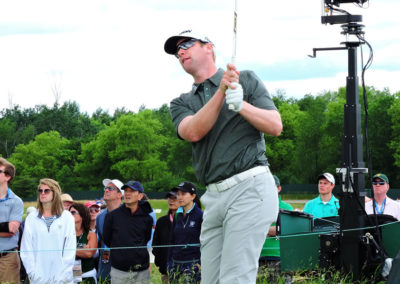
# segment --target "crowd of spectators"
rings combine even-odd
[[[119,179],[103,179],[105,205],[95,201],[88,201],[84,204],[74,201],[70,194],[63,193],[57,181],[47,178],[41,179],[37,188],[37,205],[27,208],[25,221],[23,218],[23,202],[8,186],[15,173],[14,165],[0,157],[0,282],[22,283],[27,279],[32,283],[150,283],[150,250],[154,256],[154,262],[161,275],[161,283],[201,283],[201,252],[199,244],[203,213],[196,186],[190,182],[183,182],[171,189],[165,197],[168,201],[168,212],[156,221],[155,214],[144,192],[144,188],[139,181],[129,181],[124,184]],[[332,193],[335,183],[335,177],[329,173],[324,173],[317,177],[319,195],[305,204],[304,212],[315,218],[339,216],[339,201]],[[400,203],[388,198],[389,178],[384,174],[380,173],[373,176],[373,199],[366,200],[365,209],[368,214],[389,214],[399,221],[400,215]],[[275,224],[271,224],[259,264],[267,264],[279,273],[280,247]],[[279,209],[288,212],[295,210],[290,204],[283,201],[279,195]],[[279,178],[273,175],[278,194],[282,189]]]

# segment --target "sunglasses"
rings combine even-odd
[[[189,39],[187,40],[182,42],[178,45],[177,46],[177,50],[175,54],[176,57],[179,58],[178,51],[181,49],[186,50],[192,47],[198,40],[194,39]]]
[[[100,211],[100,208],[96,207],[92,208],[89,209],[90,213],[95,213],[96,211],[96,213]]]
[[[377,184],[382,185],[383,185],[386,183],[383,181],[373,181],[372,184],[375,185],[379,185]]]
[[[109,186],[107,187],[105,187],[104,190],[105,192],[107,190],[112,191],[116,190],[116,188]]]
[[[6,175],[7,174],[8,174],[6,171],[2,170],[0,170],[0,174],[3,173]]]
[[[77,211],[70,211],[70,212],[73,216],[78,214],[79,216],[79,212]]]
[[[43,194],[49,194],[51,190],[49,189],[38,189],[38,193],[41,194],[45,193]]]

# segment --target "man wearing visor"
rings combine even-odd
[[[379,173],[374,175],[372,185],[373,185],[374,197],[375,200],[371,200],[365,203],[365,209],[368,214],[373,214],[374,210],[373,205],[375,208],[375,214],[383,214],[390,215],[400,221],[400,203],[388,197],[387,193],[389,189],[389,180],[387,176],[383,173]]]
[[[109,260],[110,254],[110,249],[104,244],[103,235],[103,229],[105,217],[107,213],[112,211],[120,206],[124,195],[124,190],[122,190],[123,183],[117,179],[104,179],[102,182],[104,186],[104,200],[106,203],[107,208],[96,216],[96,231],[98,235],[99,258],[98,269],[98,279],[102,281],[102,283],[110,283],[110,278],[111,264]]]
[[[228,64],[226,70],[216,68],[214,46],[209,37],[187,30],[178,35],[168,38],[164,46],[166,53],[176,56],[185,72],[191,75],[194,81],[192,89],[172,101],[170,106],[172,119],[179,138],[192,142],[192,154],[194,171],[200,183],[207,186],[207,190],[202,199],[205,209],[200,239],[201,245],[202,283],[255,283],[257,274],[259,256],[270,224],[276,220],[278,212],[278,198],[274,180],[270,172],[265,154],[265,145],[264,134],[279,136],[282,130],[281,117],[262,81],[251,71],[239,72],[233,64]]]

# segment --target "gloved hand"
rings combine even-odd
[[[228,88],[226,92],[225,91],[226,97],[226,103],[229,105],[229,109],[234,110],[232,111],[238,112],[242,109],[243,95],[243,89],[241,85],[239,83],[235,82],[233,83],[232,83],[236,88],[234,89]],[[233,108],[230,107],[233,106]]]

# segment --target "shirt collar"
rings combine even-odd
[[[11,198],[13,197],[12,194],[11,190],[10,189],[9,187],[7,190],[7,195],[2,199],[0,199],[0,202],[2,202],[6,201]]]
[[[177,213],[184,213],[184,209],[182,205],[181,207],[178,208]],[[186,212],[187,214],[191,212],[195,206],[197,204],[193,203],[193,206],[190,208],[192,209],[190,209]]]
[[[224,70],[220,68],[219,68],[215,74],[211,77],[207,79],[202,83],[198,84],[195,84],[195,82],[192,86],[192,93],[195,94],[198,88],[201,84],[204,84],[204,82],[208,80],[210,82],[215,86],[218,86],[220,81],[222,80]]]
[[[331,198],[328,202],[328,203],[325,204],[331,203],[335,203],[333,202],[337,201],[334,195],[332,194]],[[318,196],[319,200],[320,203],[324,203],[322,200],[320,195]]]

